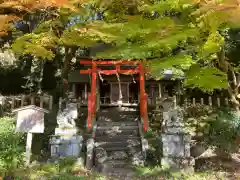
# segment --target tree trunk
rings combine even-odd
[[[62,92],[64,96],[68,88],[68,76],[70,67],[70,63],[72,59],[75,55],[75,53],[77,49],[77,47],[65,47],[65,55],[63,64],[62,77],[62,86],[66,86],[64,87],[62,87]]]
[[[228,80],[228,91],[233,109],[237,111],[239,111],[240,109],[239,95],[240,79],[240,74],[235,71],[233,67],[228,61],[225,55],[225,51],[222,47],[222,49],[217,55],[217,68],[223,72],[226,73]]]
[[[234,92],[231,86],[232,85],[228,85],[228,90],[232,105],[234,110],[239,111],[239,104],[240,106],[238,96],[239,92],[237,91],[238,92]]]

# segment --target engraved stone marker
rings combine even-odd
[[[17,113],[17,121],[16,130],[17,132],[21,132],[28,133],[27,135],[26,150],[26,165],[29,165],[30,163],[31,150],[32,140],[32,133],[44,133],[44,113],[48,113],[50,112],[42,108],[38,107],[34,105],[29,105],[31,106],[27,106],[17,109],[13,110],[13,112]]]

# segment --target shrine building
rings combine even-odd
[[[166,70],[162,79],[157,81],[151,78],[147,78],[148,70],[145,69],[141,61],[108,60],[102,60],[80,59],[78,63],[80,63],[80,69],[73,71],[69,76],[69,83],[71,90],[75,95],[77,99],[80,99],[81,107],[88,107],[88,112],[87,125],[90,130],[92,127],[92,122],[96,117],[97,112],[102,108],[111,107],[130,107],[139,109],[141,118],[143,122],[144,130],[147,131],[148,127],[148,111],[152,110],[156,104],[156,99],[161,97],[166,94],[169,96],[177,95],[180,87],[180,78],[173,81],[171,80],[172,76],[172,72]]]

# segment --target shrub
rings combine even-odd
[[[197,103],[195,105],[191,104],[188,104],[187,107],[184,108],[184,116],[185,118],[194,117],[204,116],[208,116],[214,113],[214,108],[208,105],[206,105]]]
[[[0,118],[0,169],[0,174],[13,172],[14,170],[22,165],[24,161],[25,143],[25,139],[23,134],[15,132],[15,122],[14,118],[6,117],[2,117],[4,118]]]
[[[233,152],[237,150],[238,149],[238,145],[236,141],[236,137],[239,136],[240,130],[240,116],[239,112],[235,112],[230,110],[222,110],[224,111],[219,111],[216,120],[211,122],[210,125],[209,137],[209,141],[208,143],[216,147],[225,151],[226,152]]]
[[[185,108],[184,111],[184,119],[185,127],[186,131],[190,133],[195,137],[195,136],[208,135],[209,133],[209,123],[216,120],[217,112],[216,114],[216,109],[215,109],[210,106],[206,105],[197,104],[194,106],[190,105]]]

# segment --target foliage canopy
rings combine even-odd
[[[152,69],[152,75],[156,78],[160,78],[164,69],[171,69],[177,77],[180,75],[185,77],[185,85],[192,87],[197,87],[209,91],[218,88],[229,88],[229,78],[228,71],[224,71],[220,68],[219,53],[224,50],[229,43],[226,37],[230,28],[237,27],[238,18],[232,18],[238,13],[238,7],[235,1],[221,1],[217,2],[209,1],[178,0],[158,1],[139,1],[133,0],[129,1],[121,0],[112,1],[98,0],[89,1],[71,1],[71,8],[67,7],[60,7],[55,10],[47,10],[50,12],[54,12],[55,16],[49,16],[37,24],[33,31],[25,34],[17,39],[11,47],[19,55],[29,54],[40,59],[53,59],[59,47],[64,47],[67,53],[69,49],[76,48],[88,48],[101,43],[110,44],[112,48],[97,54],[97,56],[91,58],[100,59],[106,58],[134,60],[137,59],[144,60],[147,66]],[[224,63],[230,65],[229,60],[224,57]]]

